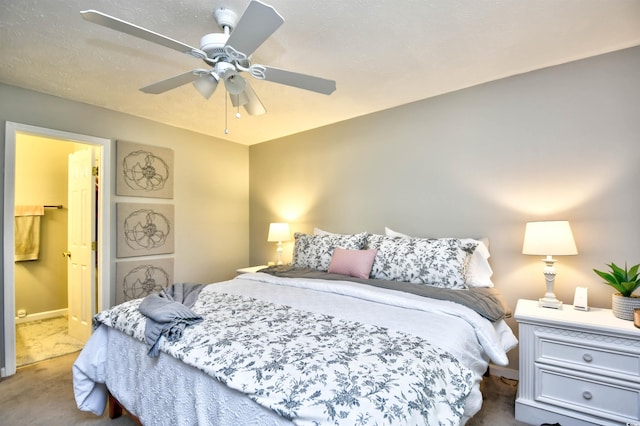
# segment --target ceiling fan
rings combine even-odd
[[[214,11],[214,16],[219,26],[223,29],[222,33],[205,34],[200,41],[200,47],[196,48],[176,40],[95,10],[86,10],[80,12],[83,19],[178,51],[202,60],[207,64],[208,68],[197,68],[139,89],[145,93],[159,94],[192,82],[200,94],[208,99],[214,92],[220,80],[222,80],[234,107],[243,107],[252,116],[266,113],[264,106],[247,81],[239,74],[246,71],[254,78],[278,83],[328,95],[337,89],[335,81],[258,64],[251,64],[251,56],[260,45],[284,23],[284,19],[273,7],[256,0],[252,0],[239,20],[235,12],[227,8],[219,8]]]

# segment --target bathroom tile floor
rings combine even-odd
[[[83,346],[82,342],[68,335],[68,321],[66,316],[59,317],[16,324],[16,365],[19,367],[81,350]]]

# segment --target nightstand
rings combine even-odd
[[[519,325],[519,386],[515,406],[516,419],[530,424],[559,423],[563,426],[592,425],[610,426],[623,424],[640,425],[640,329],[635,328],[632,321],[617,319],[609,309],[592,308],[588,311],[574,310],[572,305],[566,305],[561,309],[540,308],[537,301],[519,299],[515,312],[515,318]]]
[[[239,274],[250,273],[254,273],[260,270],[261,269],[267,268],[267,265],[261,265],[257,266],[247,267],[244,268],[236,269],[236,273]]]

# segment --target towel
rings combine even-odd
[[[147,317],[145,332],[145,339],[149,348],[148,353],[149,357],[157,357],[159,353],[159,343],[163,336],[170,341],[176,341],[180,339],[186,326],[204,321],[202,316],[195,314],[191,309],[204,285],[204,284],[176,283],[158,292],[146,296],[139,305],[139,311]]]
[[[15,261],[22,261],[37,260],[39,255],[40,243],[40,216],[44,215],[44,206],[15,206],[15,222],[14,226],[15,232],[14,242],[15,240]]]

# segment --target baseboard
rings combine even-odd
[[[490,363],[489,372],[490,370],[490,375],[508,378],[508,379],[517,380],[519,379],[519,371],[517,370],[491,364]]]
[[[63,309],[41,312],[33,314],[29,314],[21,318],[15,316],[15,323],[18,324],[34,321],[47,319],[54,318],[67,315],[68,310],[69,309],[65,308]]]

